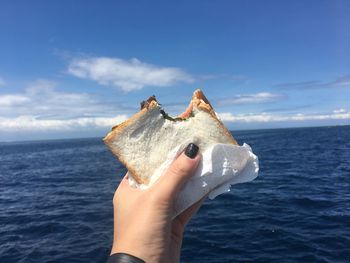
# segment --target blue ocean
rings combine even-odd
[[[260,160],[260,174],[255,181],[234,186],[229,193],[222,195],[211,201],[207,200],[188,226],[184,240],[181,262],[350,262],[350,126],[307,128],[243,131],[232,132],[240,144],[244,142],[250,144]],[[100,138],[85,139],[0,143],[0,262],[8,263],[17,262],[106,262],[111,246],[113,231],[112,198],[125,169],[107,149]]]

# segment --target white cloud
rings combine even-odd
[[[342,108],[338,109],[337,109],[332,112],[336,114],[346,113],[348,111],[346,109]]]
[[[7,131],[69,131],[90,128],[88,129],[101,128],[109,128],[124,121],[129,117],[125,113],[114,117],[83,117],[67,119],[42,119],[36,116],[28,115],[19,116],[14,118],[8,118],[0,117],[0,130]],[[300,121],[323,120],[341,120],[350,119],[350,112],[346,111],[341,113],[319,114],[308,115],[298,114],[286,116],[287,115],[276,115],[264,113],[258,114],[243,114],[235,115],[227,112],[218,114],[221,120],[225,122],[264,123],[273,122]]]
[[[262,103],[275,101],[281,99],[283,96],[279,94],[270,93],[266,92],[261,92],[261,93],[237,95],[231,98],[226,98],[222,100],[221,100],[217,103],[222,106],[226,105],[243,104],[249,104]]]
[[[99,101],[88,94],[84,93],[77,93],[61,92],[56,89],[56,83],[51,81],[42,79],[34,82],[30,85],[21,93],[0,95],[0,130],[7,131],[34,131],[71,130],[83,128],[92,128],[111,127],[126,119],[128,114],[122,112],[115,104],[109,104],[104,101]],[[110,115],[119,112],[117,116]]]
[[[222,113],[218,113],[220,119],[224,122],[244,122],[248,123],[259,122],[275,122],[296,121],[300,121],[323,120],[341,120],[350,119],[350,112],[346,111],[343,108],[341,112],[332,111],[334,112],[327,114],[312,114],[306,115],[301,113],[292,115],[277,115],[265,113],[257,114],[244,114],[234,115],[228,112]]]
[[[63,92],[58,90],[54,82],[47,80],[37,80],[27,87],[21,93],[5,94],[0,94],[0,131],[31,131],[35,132],[56,131],[82,131],[82,136],[84,136],[84,130],[97,129],[107,129],[127,119],[130,109],[124,110],[122,105],[117,106],[116,103],[109,104],[103,99],[99,100],[98,97],[85,93]],[[292,115],[261,113],[262,114],[244,114],[234,115],[228,112],[218,114],[224,122],[241,122],[248,123],[301,121],[316,120],[350,120],[350,112],[343,108],[341,108],[325,114],[296,114]],[[253,97],[257,100],[263,100],[274,96],[268,93],[258,93],[259,95],[249,97],[249,99],[245,98],[245,102],[250,101],[254,101]]]
[[[26,102],[30,101],[30,98],[27,97],[22,95],[0,95],[0,106],[8,106],[6,107],[18,105]]]
[[[6,84],[5,80],[0,76],[0,86],[5,86]]]
[[[142,62],[135,58],[129,60],[125,60],[117,58],[101,57],[90,57],[88,58],[76,58],[71,61],[68,68],[68,72],[74,76],[85,79],[90,79],[96,81],[100,84],[114,86],[120,88],[124,91],[140,90],[146,86],[158,86],[156,87],[170,86],[178,82],[192,82],[194,78],[181,69],[172,67],[162,67]]]
[[[112,113],[118,111],[118,106],[109,104],[105,102],[100,101],[96,98],[86,93],[61,92],[57,90],[56,83],[48,80],[37,80],[27,87],[22,93],[6,94],[0,95],[0,116],[5,117],[16,117],[25,115],[38,116],[41,118],[49,118],[53,116],[57,119],[90,116],[105,115],[108,113]]]
[[[75,130],[83,128],[85,129],[87,128],[91,129],[98,128],[109,128],[127,119],[127,115],[119,115],[114,117],[105,117],[79,118],[62,120],[54,119],[40,119],[34,116],[21,116],[14,118],[4,118],[0,117],[0,130],[7,131],[66,131]]]

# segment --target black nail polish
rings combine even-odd
[[[191,143],[186,147],[185,151],[185,155],[192,159],[194,159],[198,152],[199,148],[198,146],[192,143]]]

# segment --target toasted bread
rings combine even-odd
[[[174,118],[167,115],[161,107],[154,96],[141,103],[141,110],[126,121],[116,126],[115,125],[103,140],[109,148],[127,168],[130,174],[137,183],[147,185],[155,171],[166,159],[169,152],[185,141],[190,141],[196,143],[199,147],[200,151],[204,151],[214,144],[218,143],[231,144],[238,144],[230,133],[218,118],[213,108],[201,90],[196,90],[186,111],[178,117]]]

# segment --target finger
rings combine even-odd
[[[180,190],[183,185],[193,174],[199,163],[200,158],[200,154],[198,154],[199,148],[194,144],[190,143],[186,148],[184,152],[179,155],[177,159],[173,162],[163,176],[159,180],[153,189],[162,197],[170,201],[175,197],[176,193]]]

